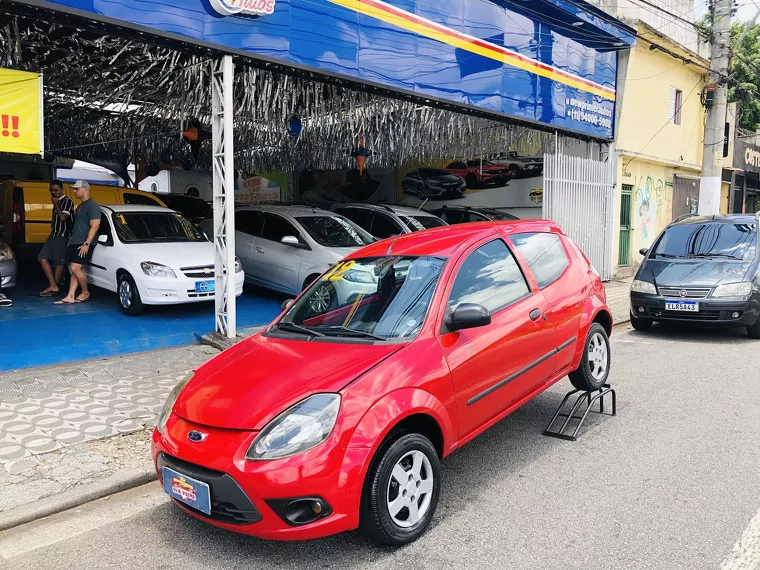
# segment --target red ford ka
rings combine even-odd
[[[381,543],[401,546],[422,535],[434,515],[441,487],[440,460],[567,375],[576,388],[598,390],[609,376],[612,320],[601,279],[580,250],[551,222],[541,220],[466,224],[418,232],[374,243],[334,266],[285,307],[282,316],[259,334],[219,354],[180,383],[170,394],[153,435],[153,458],[163,488],[181,508],[202,520],[227,529],[267,539],[308,539],[359,528]]]

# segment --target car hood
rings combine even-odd
[[[199,368],[176,402],[174,412],[186,420],[204,425],[227,429],[260,430],[275,416],[309,395],[320,392],[336,393],[361,375],[401,349],[404,344],[352,344],[275,339],[258,334],[225,351]]]
[[[326,252],[337,262],[348,256],[352,254],[360,248],[358,247],[325,247]]]
[[[439,174],[441,175],[429,176],[424,177],[424,180],[431,183],[440,184],[455,184],[463,182],[463,179],[459,176],[451,174]]]
[[[130,244],[126,245],[127,249],[141,257],[140,261],[149,261],[165,265],[174,269],[197,266],[210,265],[215,264],[214,245],[210,242],[169,242],[167,243],[152,243]]]
[[[751,262],[745,261],[713,259],[709,260],[684,260],[648,259],[641,267],[637,279],[652,282],[659,286],[677,286],[682,287],[695,286],[712,287],[720,284],[743,281],[751,266]]]

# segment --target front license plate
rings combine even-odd
[[[698,302],[694,301],[682,301],[665,301],[665,309],[669,311],[699,312],[699,306]]]
[[[163,467],[163,484],[164,490],[169,496],[198,510],[208,515],[211,515],[210,498],[210,489],[208,484],[177,472],[167,467]]]
[[[208,280],[204,281],[197,281],[195,284],[195,291],[200,293],[201,292],[215,292],[215,280]]]

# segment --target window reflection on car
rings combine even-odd
[[[400,214],[399,217],[406,223],[408,227],[414,231],[417,231],[439,227],[447,225],[444,221],[436,217],[430,216],[420,216]]]
[[[755,257],[756,248],[755,224],[704,223],[702,224],[688,224],[672,226],[665,231],[659,241],[651,251],[652,257],[677,258],[700,257],[717,257],[750,260]]]
[[[125,212],[121,213],[114,213],[112,217],[117,235],[122,243],[141,243],[158,242],[207,241],[206,237],[190,222],[178,214],[158,212],[142,212],[130,213]]]
[[[313,239],[321,245],[328,247],[360,247],[376,241],[371,235],[347,219],[335,216],[321,216],[298,216],[298,221]]]
[[[311,286],[289,310],[276,327],[286,332],[299,334],[297,327],[308,329],[300,334],[311,335],[312,331],[331,337],[378,340],[409,338],[419,333],[426,315],[442,270],[446,260],[438,257],[396,257],[390,256],[343,261],[335,266]]]

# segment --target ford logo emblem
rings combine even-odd
[[[188,433],[188,440],[195,442],[201,442],[205,440],[208,436],[208,434],[201,432],[197,430],[193,430]]]

